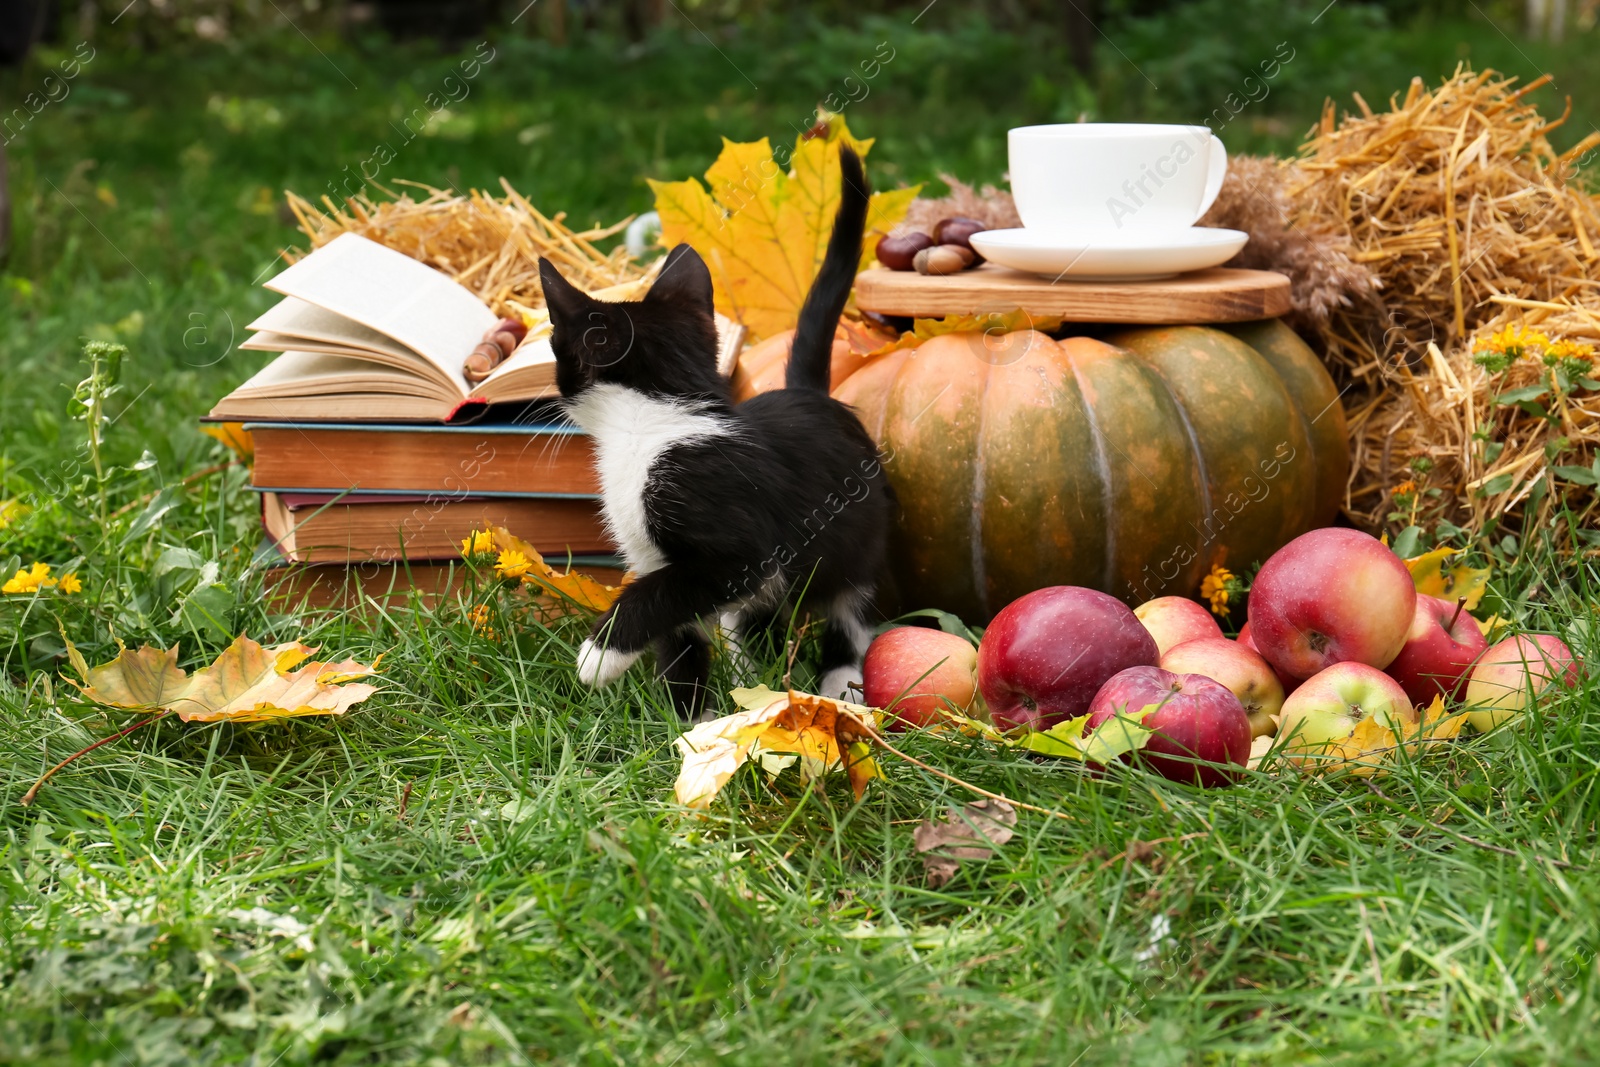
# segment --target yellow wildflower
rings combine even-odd
[[[1417,486],[1414,480],[1409,479],[1393,487],[1391,492],[1393,497],[1397,498],[1413,496],[1417,491]]]
[[[57,585],[56,580],[49,577],[51,565],[36,561],[29,569],[19,569],[13,577],[0,586],[0,593],[9,594],[23,594],[34,593],[41,589]]]
[[[1502,353],[1512,361],[1528,354],[1534,348],[1543,349],[1551,343],[1548,336],[1541,332],[1528,330],[1519,324],[1508,324],[1499,331],[1486,338],[1480,338],[1475,346],[1478,351],[1489,351]]]
[[[0,501],[0,529],[4,529],[19,518],[27,514],[32,509],[15,498]]]
[[[59,581],[58,588],[61,593],[69,595],[81,592],[82,584],[74,572],[67,572],[62,575]]]
[[[488,553],[493,551],[493,535],[489,530],[475,531],[461,542],[461,553],[464,558]]]
[[[497,634],[494,628],[489,624],[491,616],[487,605],[478,605],[470,610],[467,614],[467,618],[472,625],[473,631],[480,634],[490,640],[497,640]]]
[[[1201,596],[1210,601],[1211,609],[1214,614],[1223,615],[1227,613],[1227,607],[1232,589],[1229,584],[1234,582],[1235,576],[1220,564],[1216,564],[1201,583]]]
[[[519,578],[525,576],[533,564],[523,552],[511,548],[500,552],[495,566],[496,574],[503,578]]]
[[[1586,359],[1591,358],[1596,354],[1592,345],[1567,339],[1561,339],[1550,344],[1546,350],[1546,355],[1555,359]]]

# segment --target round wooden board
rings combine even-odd
[[[859,309],[897,316],[927,317],[1007,311],[1018,308],[1039,316],[1059,316],[1066,321],[1129,324],[1197,324],[1244,321],[1276,317],[1291,311],[1290,279],[1276,272],[1215,267],[1162,280],[1118,282],[1054,280],[989,264],[953,275],[932,276],[881,269],[864,271],[856,277],[856,303]]]

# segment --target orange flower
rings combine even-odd
[[[467,613],[467,619],[471,623],[473,631],[492,641],[498,640],[498,635],[496,631],[490,624],[491,613],[487,605],[477,605]]]
[[[1216,564],[1201,583],[1201,596],[1209,601],[1214,614],[1226,615],[1230,596],[1237,591],[1238,585],[1235,575],[1220,564]]]

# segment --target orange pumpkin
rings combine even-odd
[[[791,329],[774,335],[746,349],[741,353],[731,380],[731,385],[735,401],[741,402],[759,393],[783,387],[787,361],[795,330]],[[864,324],[843,318],[836,330],[832,353],[830,388],[836,388],[853,373],[864,365],[868,354],[894,340],[893,335],[882,333]]]
[[[950,334],[876,358],[833,392],[854,407],[881,448],[901,506],[895,569],[901,597],[907,607],[937,606],[973,621],[985,621],[1014,598],[1044,586],[1070,584],[1100,589],[1134,603],[1166,594],[1193,594],[1212,564],[1225,560],[1237,570],[1264,559],[1294,536],[1334,519],[1342,500],[1348,464],[1343,415],[1334,384],[1313,352],[1282,323],[1271,320],[1225,327],[1154,327],[1122,330],[1103,341],[1080,337],[1057,341],[1031,330],[1002,335]]]

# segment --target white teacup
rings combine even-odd
[[[1196,223],[1217,197],[1226,169],[1226,149],[1207,127],[1200,125],[1081,123],[1011,128],[1008,137],[1010,180],[1017,210],[1026,229],[1074,237],[1125,237],[1182,231]]]

